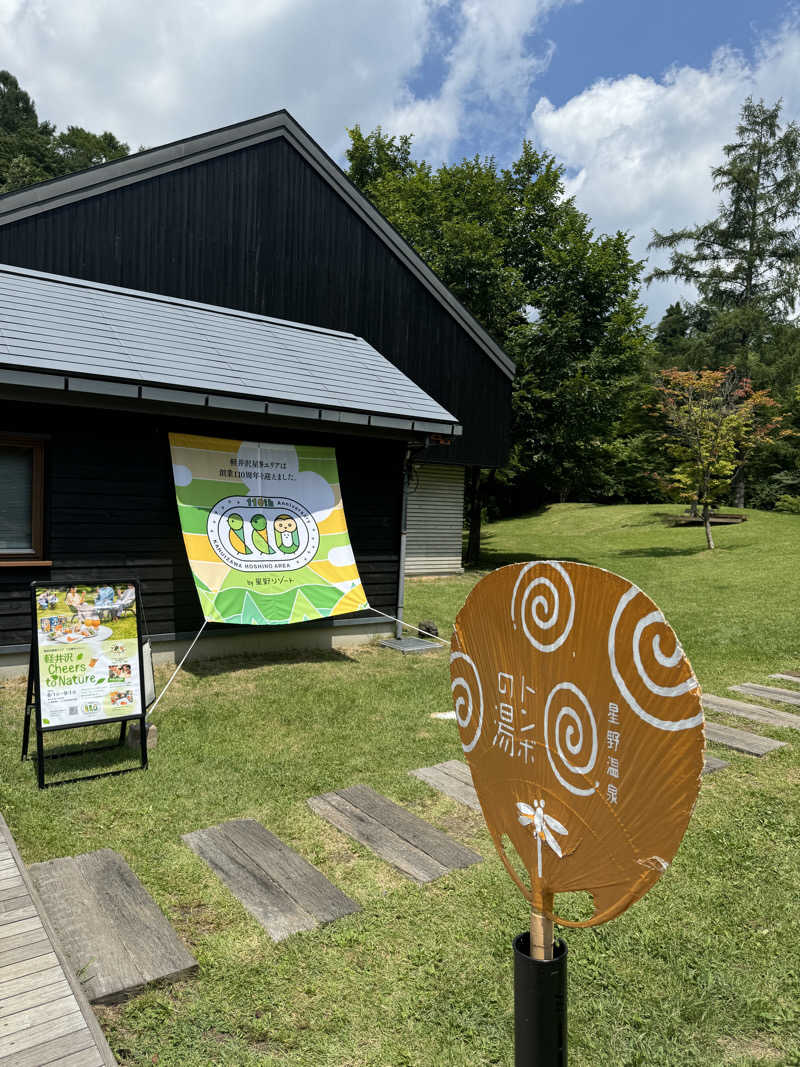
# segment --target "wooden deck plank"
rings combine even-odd
[[[338,793],[377,821],[382,823],[412,845],[448,869],[459,869],[481,862],[483,857],[459,843],[424,820],[364,785],[354,785]]]
[[[716,757],[710,755],[706,755],[703,768],[701,774],[710,774],[728,767],[729,763]]]
[[[702,699],[703,707],[709,711],[715,711],[756,722],[763,725],[794,729],[800,731],[800,714],[770,708],[709,694],[704,694]]]
[[[4,912],[0,912],[0,928],[15,923],[19,921],[36,917],[37,913],[35,906],[31,903],[24,903],[19,907],[15,909],[11,909]]]
[[[27,889],[21,879],[20,884],[9,887],[5,889],[0,889],[0,902],[10,899],[16,898],[27,893]]]
[[[39,956],[12,964],[0,968],[0,983],[9,981],[58,965],[58,957],[51,951]]]
[[[73,966],[84,976],[84,987],[91,1003],[116,1003],[141,990],[154,980],[180,978],[198,966],[122,857],[107,849],[74,857],[65,857],[30,866],[30,873]]]
[[[359,910],[359,906],[333,884],[319,871],[258,822],[254,820],[233,820],[222,825],[221,829],[225,835],[256,861],[268,876],[273,880],[306,911],[322,922],[332,921]]]
[[[707,720],[705,724],[705,731],[707,739],[721,745],[749,755],[760,757],[774,750],[785,746],[785,742],[778,741],[742,730],[711,722]]]
[[[393,831],[371,817],[336,792],[332,792],[307,799],[312,810],[343,832],[367,847],[413,880],[422,883],[429,882],[447,873],[447,868],[407,842]]]
[[[92,1066],[114,1067],[116,1062],[83,990],[56,938],[53,927],[20,856],[8,826],[0,814],[0,847],[12,856],[22,879],[25,896],[4,894],[1,915],[7,917],[0,930],[19,930],[21,925],[31,923],[31,918],[16,918],[14,913],[33,905],[41,926],[0,939],[0,1067],[46,1067],[77,1053]],[[24,1018],[24,1029],[12,1031],[11,1023]],[[10,907],[16,898],[18,907]]]
[[[428,767],[424,767],[408,772],[413,776],[424,782],[440,792],[471,808],[477,812],[481,811],[480,804],[472,782],[468,783],[448,772],[443,764],[439,764]]]
[[[72,1033],[86,1028],[86,1022],[76,1005],[76,1010],[57,1019],[50,1019],[46,1021],[15,1032],[4,1037],[0,1035],[0,1066],[5,1067],[6,1063],[4,1057],[8,1057],[8,1064],[18,1067],[19,1061],[19,1053],[25,1050],[34,1049],[38,1046]],[[32,1061],[38,1065],[42,1063],[41,1058]]]
[[[88,1028],[76,1029],[56,1037],[49,1041],[46,1036],[42,1042],[24,1050],[19,1049],[9,1056],[0,1058],[0,1067],[56,1067],[68,1055],[86,1052],[87,1050],[96,1049],[92,1035]]]
[[[429,881],[450,870],[465,867],[481,861],[481,857],[405,809],[363,785],[358,785],[310,799],[308,804],[320,815],[391,863],[404,873],[418,881]]]
[[[14,914],[24,907],[31,906],[35,908],[32,902],[31,898],[23,886],[20,895],[6,900],[0,901],[0,923],[3,923],[8,915]]]
[[[80,1015],[78,1004],[70,991],[59,998],[15,1013],[0,1019],[0,1054],[2,1054],[3,1042],[19,1032],[34,1028],[39,1025],[57,1021],[62,1018],[76,1012]]]
[[[69,997],[73,1000],[70,988],[62,971],[57,980],[48,985],[38,985],[31,989],[4,998],[0,1003],[0,1021],[17,1013]]]
[[[48,937],[44,933],[40,941],[29,942],[13,948],[0,951],[0,970],[9,965],[28,960],[52,952],[53,947]]]
[[[73,1053],[73,1054],[60,1058],[52,1062],[48,1067],[102,1067],[102,1060],[96,1048]]]
[[[63,973],[56,960],[52,966],[40,969],[12,978],[0,980],[0,1010],[2,1010],[4,999],[26,992],[38,986],[42,987],[54,984],[64,978]]]
[[[748,683],[730,687],[733,691],[774,701],[800,707],[800,691]]]
[[[5,924],[0,924],[0,951],[4,947],[3,942],[7,940],[11,942],[12,939],[21,935],[34,933],[44,929],[43,928],[41,921],[35,911],[33,917],[20,918]]]
[[[76,857],[76,862],[84,877],[90,885],[108,921],[113,924],[117,936],[125,946],[142,976],[145,985],[157,980],[177,980],[196,971],[198,965],[152,898],[123,858],[111,849],[103,849]],[[121,988],[120,993],[132,991]]]
[[[31,865],[29,870],[59,939],[75,970],[81,974],[85,991],[90,1002],[102,1001],[107,997],[112,997],[122,988],[139,989],[143,984],[143,976],[106,915],[74,857],[62,857],[43,863]]]
[[[184,842],[201,857],[246,909],[267,931],[274,940],[279,941],[297,932],[313,929],[317,924],[316,918],[304,909],[275,882],[264,875],[263,869],[216,826],[182,835]]]
[[[780,680],[784,680],[796,683],[800,683],[800,672],[796,672],[789,670],[783,672],[772,674],[768,677],[771,679]]]

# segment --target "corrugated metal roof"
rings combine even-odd
[[[281,405],[309,405],[333,413],[346,411],[384,417],[380,425],[391,425],[393,420],[424,420],[453,426],[457,420],[363,339],[350,334],[8,266],[0,266],[0,366],[31,372],[56,372],[84,378],[218,394],[212,406],[224,406],[224,396],[270,402],[276,415]]]

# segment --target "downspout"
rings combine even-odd
[[[404,576],[407,534],[408,493],[411,471],[411,459],[412,451],[410,445],[406,449],[403,467],[403,475],[401,513],[401,527],[399,553],[399,569],[395,637],[399,640],[402,636],[402,622],[404,610],[404,591],[405,587]]]

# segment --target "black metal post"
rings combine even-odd
[[[567,945],[561,940],[554,942],[553,961],[541,961],[530,958],[530,932],[526,931],[514,938],[515,1060],[515,1067],[567,1067]]]

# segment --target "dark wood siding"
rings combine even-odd
[[[356,333],[368,341],[464,424],[464,436],[452,446],[435,450],[436,461],[496,466],[504,461],[508,449],[511,382],[387,246],[285,140],[279,139],[202,162],[0,227],[0,262],[208,303]]]
[[[194,633],[203,621],[179,529],[167,435],[169,431],[207,434],[240,439],[335,445],[343,498],[351,541],[369,601],[381,610],[393,613],[397,600],[403,444],[359,439],[297,433],[215,422],[212,427],[196,420],[8,403],[0,403],[0,424],[11,430],[33,429],[48,434],[45,462],[45,553],[53,568],[0,567],[0,646],[27,644],[30,639],[30,582],[34,580],[96,580],[133,575],[140,579],[147,630],[153,635]]]

